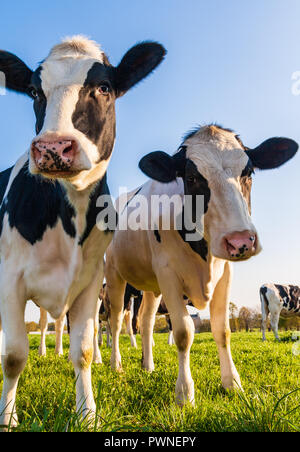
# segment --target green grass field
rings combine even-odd
[[[75,412],[74,372],[72,366],[68,361],[68,336],[64,336],[65,353],[63,357],[57,357],[54,353],[54,336],[47,336],[48,355],[45,359],[38,356],[39,336],[30,336],[30,354],[27,365],[20,379],[17,400],[17,410],[20,422],[17,431],[78,431],[93,430],[109,432],[124,431],[165,432],[231,431],[300,431],[300,356],[292,353],[291,333],[281,333],[282,343],[275,343],[272,334],[268,334],[268,342],[262,343],[260,333],[232,333],[232,347],[233,357],[244,387],[244,393],[227,393],[221,388],[219,364],[216,347],[210,333],[195,334],[195,341],[191,351],[191,364],[195,387],[196,402],[195,407],[187,406],[182,410],[174,404],[174,394],[177,375],[177,355],[175,346],[167,346],[167,334],[155,334],[154,359],[157,368],[151,375],[141,369],[141,347],[139,335],[137,350],[131,348],[128,336],[121,336],[121,349],[124,373],[118,374],[112,371],[109,366],[110,349],[101,347],[103,365],[92,365],[94,392],[97,399],[97,422],[93,425],[86,420],[81,421]],[[2,373],[0,369],[0,386],[2,389]]]

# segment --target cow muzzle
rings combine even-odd
[[[226,235],[223,240],[223,246],[227,259],[234,260],[244,260],[249,258],[257,253],[258,241],[257,234],[252,231],[247,230],[240,232],[234,232]]]
[[[69,137],[49,137],[45,136],[37,140],[32,142],[31,149],[31,155],[38,171],[48,173],[67,173],[72,172],[77,148],[76,140]]]

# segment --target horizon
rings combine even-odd
[[[219,0],[206,1],[190,0],[166,0],[162,3],[133,0],[126,6],[126,20],[123,0],[116,0],[108,5],[95,0],[87,0],[82,10],[82,2],[66,0],[62,4],[56,0],[41,7],[37,0],[32,0],[29,6],[19,0],[13,5],[7,3],[1,7],[0,47],[14,53],[33,69],[48,54],[49,50],[65,36],[83,34],[99,43],[114,65],[118,63],[126,51],[137,42],[152,39],[163,44],[168,52],[164,61],[147,79],[116,102],[117,132],[114,150],[108,170],[108,183],[111,193],[115,197],[120,186],[126,186],[131,190],[148,180],[138,168],[138,162],[143,155],[159,149],[171,154],[177,149],[185,133],[199,124],[219,123],[236,131],[241,137],[246,146],[255,147],[266,139],[275,136],[286,136],[300,143],[298,120],[300,108],[300,58],[298,46],[300,3],[295,0],[290,0],[288,9],[283,0],[274,0],[271,8],[269,3],[256,0],[247,4],[234,0],[227,4]],[[298,175],[300,151],[295,158],[277,170],[257,171],[253,178],[252,199],[253,219],[261,240],[263,249],[261,253],[247,261],[234,264],[234,276],[230,299],[238,306],[259,307],[259,288],[265,282],[300,285],[298,265],[300,212],[295,203],[300,195],[300,179]],[[25,152],[34,134],[34,116],[31,101],[24,96],[7,91],[4,96],[0,94],[0,119],[2,151],[0,155],[0,171],[14,164],[18,157]],[[26,309],[26,321],[33,320],[38,316],[31,302]],[[53,25],[45,30],[43,20],[44,16]]]

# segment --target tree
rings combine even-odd
[[[245,328],[246,332],[248,332],[251,324],[252,315],[251,310],[246,307],[243,306],[239,311],[239,321],[240,327]]]

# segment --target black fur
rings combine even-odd
[[[3,216],[7,212],[9,224],[11,228],[15,227],[25,240],[32,244],[41,240],[47,227],[54,228],[60,217],[64,230],[70,237],[75,237],[76,233],[74,222],[75,212],[66,199],[65,191],[59,182],[50,182],[38,176],[32,175],[28,171],[28,160],[13,180],[9,191],[1,206],[0,213],[0,231],[2,232]],[[8,181],[8,170],[1,174],[1,192],[3,192],[4,186]]]

